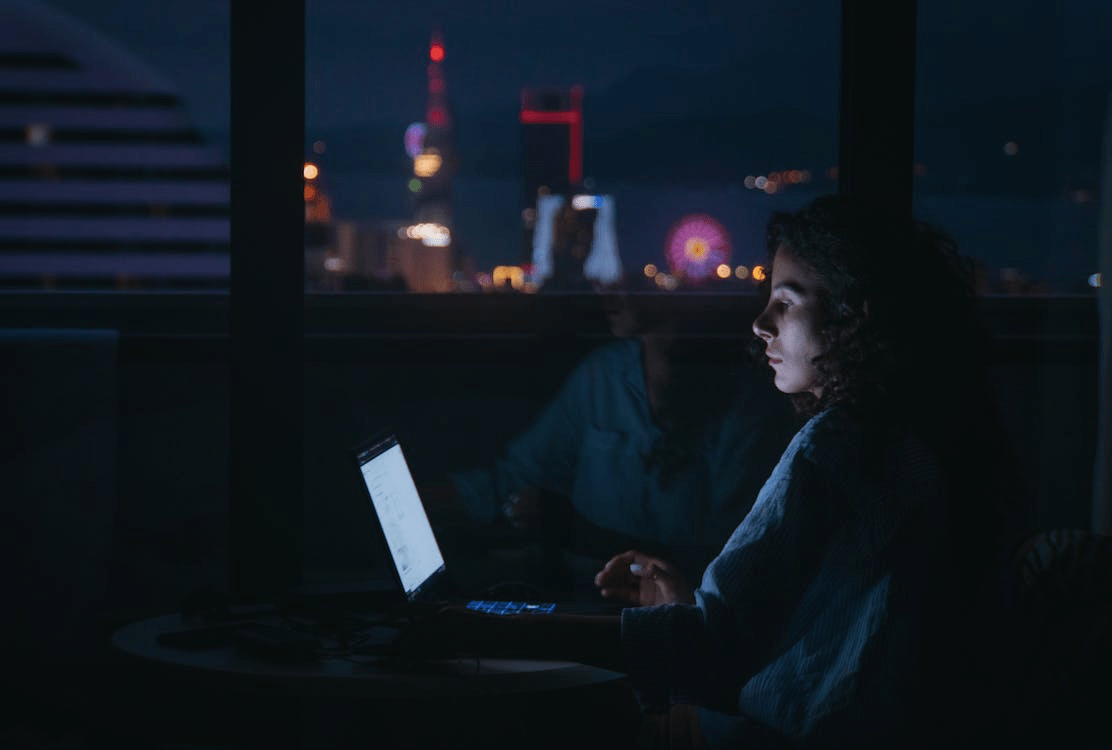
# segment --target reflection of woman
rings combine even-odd
[[[526,528],[541,524],[537,490],[567,499],[575,514],[562,562],[590,590],[592,576],[611,555],[633,544],[673,558],[689,575],[697,577],[750,507],[789,438],[793,420],[755,365],[746,362],[735,370],[699,363],[675,337],[674,320],[663,318],[640,298],[614,292],[604,300],[611,329],[617,340],[594,349],[572,372],[554,399],[527,430],[510,442],[491,469],[466,472],[455,476],[457,492],[475,517],[488,520],[504,514],[513,525]]]
[[[777,384],[809,419],[792,441],[749,512],[693,592],[667,562],[634,551],[615,557],[596,578],[605,594],[631,601],[620,618],[482,619],[446,611],[454,632],[481,648],[492,632],[502,647],[608,665],[629,672],[644,706],[657,713],[649,724],[674,741],[711,746],[774,746],[787,741],[900,743],[929,739],[945,741],[945,711],[932,712],[961,685],[949,647],[957,616],[969,610],[991,566],[1007,548],[1006,511],[992,502],[1009,494],[997,481],[1007,464],[991,407],[967,282],[947,238],[927,228],[859,212],[843,199],[823,198],[796,214],[775,216],[768,227],[772,269],[768,304],[753,325]]]
[[[567,200],[557,215],[555,223],[555,234],[552,252],[552,276],[546,280],[543,287],[544,291],[590,291],[591,285],[584,272],[584,267],[592,242],[597,211],[593,209],[577,210]]]

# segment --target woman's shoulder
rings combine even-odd
[[[862,420],[846,408],[839,406],[833,406],[825,409],[809,418],[792,440],[798,454],[818,464],[840,463],[851,454],[857,452],[863,440],[866,430]]]
[[[805,477],[812,479],[826,476],[824,481],[835,484],[841,484],[838,477],[845,472],[848,463],[855,463],[852,456],[859,441],[859,426],[839,410],[830,408],[810,417],[796,432],[784,450],[766,486],[783,486],[799,481]]]
[[[866,538],[882,546],[902,521],[916,508],[925,504],[931,505],[942,496],[944,489],[937,459],[911,428],[895,419],[881,414],[871,418],[844,407],[833,407],[809,419],[798,436],[797,454],[787,471],[796,473],[830,488],[843,499],[851,516],[864,522],[868,530]],[[807,462],[805,469],[797,464],[801,461]]]
[[[801,429],[797,437],[799,454],[818,466],[828,468],[843,476],[860,476],[864,477],[887,474],[895,464],[930,462],[930,452],[909,427],[890,415],[876,414],[869,415],[842,405],[837,405],[828,408],[812,417]]]

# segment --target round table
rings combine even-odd
[[[556,747],[583,739],[612,713],[606,706],[613,703],[624,716],[631,710],[632,697],[621,673],[565,661],[462,657],[424,662],[405,668],[385,666],[380,659],[325,653],[311,660],[280,663],[257,658],[230,646],[183,649],[160,644],[159,635],[198,626],[174,613],[137,621],[115,631],[111,644],[140,671],[138,684],[159,692],[172,685],[175,697],[161,701],[170,707],[190,704],[185,713],[195,718],[228,711],[233,717],[217,719],[216,724],[243,724],[231,746],[343,746],[387,739],[393,743],[414,739],[419,747],[442,742],[494,744],[528,732],[531,744]]]

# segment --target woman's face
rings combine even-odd
[[[766,307],[753,323],[753,332],[765,342],[768,361],[775,373],[774,381],[777,388],[787,394],[810,392],[816,396],[820,395],[818,371],[813,360],[826,351],[819,332],[824,322],[820,297],[825,288],[815,271],[797,259],[785,245],[779,245],[773,257],[770,299]]]

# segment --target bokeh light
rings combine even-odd
[[[724,227],[714,218],[705,214],[694,214],[683,217],[673,225],[668,234],[665,244],[665,254],[672,275],[693,280],[706,279],[716,273],[718,266],[729,262],[732,251],[730,238]]]
[[[315,180],[319,175],[319,170],[317,166],[310,162],[305,162],[303,170],[303,175],[306,180]]]
[[[414,174],[419,177],[426,178],[434,176],[439,170],[442,165],[442,158],[436,149],[431,149],[418,155],[414,160]]]
[[[48,145],[51,140],[52,129],[50,125],[45,123],[32,123],[26,127],[26,140],[28,144],[33,147],[42,147]]]
[[[766,276],[766,270],[762,265],[758,265],[753,267],[752,272],[752,278],[756,281],[760,282],[765,280]]]
[[[415,159],[423,149],[427,129],[424,123],[418,122],[414,122],[407,127],[405,132],[404,139],[405,151],[410,157]]]

